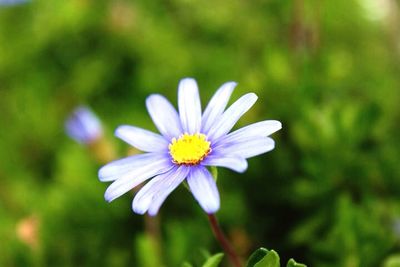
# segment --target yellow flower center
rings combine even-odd
[[[173,138],[171,143],[169,145],[169,152],[172,157],[174,163],[178,164],[191,165],[195,165],[202,161],[211,151],[210,142],[206,140],[206,135],[198,133],[190,135],[186,133],[182,135],[177,139]]]

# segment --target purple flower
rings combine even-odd
[[[96,116],[89,108],[82,106],[75,109],[71,115],[67,120],[65,124],[66,133],[73,139],[80,143],[87,144],[91,143],[95,141],[102,136],[102,128],[100,120]]]
[[[202,114],[197,82],[193,79],[187,78],[180,81],[178,92],[178,100],[179,114],[166,98],[158,94],[150,95],[146,101],[148,112],[161,135],[133,126],[121,126],[116,129],[115,135],[129,144],[146,153],[132,156],[109,163],[99,170],[99,181],[114,181],[105,192],[105,199],[110,202],[147,180],[153,178],[143,186],[133,199],[132,207],[134,212],[141,214],[147,213],[152,216],[156,215],[161,205],[171,192],[182,182],[186,180],[193,195],[203,209],[209,214],[214,213],[219,209],[220,203],[219,193],[215,181],[206,166],[217,166],[229,168],[237,172],[243,172],[248,168],[246,159],[272,150],[275,142],[267,136],[282,128],[281,123],[274,120],[270,120],[258,122],[229,133],[241,116],[250,109],[257,100],[257,96],[253,93],[249,93],[243,96],[225,110],[231,94],[236,86],[236,82],[228,82],[222,85],[214,95]]]

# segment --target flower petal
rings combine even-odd
[[[203,114],[202,121],[202,127],[201,132],[208,132],[210,128],[214,123],[217,118],[222,114],[225,109],[228,102],[233,91],[237,84],[236,82],[227,82],[222,85],[213,96],[209,102]]]
[[[202,166],[192,168],[187,178],[188,184],[193,195],[205,212],[209,214],[215,213],[219,209],[220,205],[220,199],[218,190],[215,181],[209,171]]]
[[[178,114],[175,109],[168,100],[164,97],[158,94],[154,94],[149,96],[146,100],[146,105],[149,113],[155,125],[162,135],[166,138],[168,142],[175,137],[179,137],[182,133],[182,129],[179,118]]]
[[[165,150],[168,148],[168,143],[162,136],[146,130],[132,126],[124,125],[118,127],[115,132],[115,135],[119,138],[131,145],[142,151],[149,152],[155,152]]]
[[[228,155],[229,156],[223,155],[213,154],[208,156],[203,160],[201,164],[207,166],[216,166],[228,168],[237,172],[243,173],[241,172],[243,172],[247,169],[248,165],[244,157],[232,155],[234,156]]]
[[[253,93],[248,93],[240,98],[234,103],[220,116],[219,116],[217,121],[212,126],[207,134],[208,138],[211,140],[216,140],[230,131],[243,114],[249,110],[257,100],[257,96]]]
[[[239,156],[244,158],[248,158],[262,154],[270,151],[274,149],[275,144],[274,140],[268,137],[261,137],[236,143],[232,144],[232,143],[222,146],[216,147],[214,150],[218,153],[222,153],[225,155],[234,155]]]
[[[179,167],[183,170],[176,174],[173,181],[169,183],[168,184],[168,189],[166,188],[161,193],[154,196],[153,200],[149,208],[148,213],[151,216],[156,216],[161,206],[164,202],[165,200],[175,188],[179,186],[187,176],[189,172],[190,168],[183,166]]]
[[[274,120],[267,120],[248,125],[220,138],[219,140],[215,142],[215,146],[218,146],[220,144],[225,144],[233,142],[239,142],[243,141],[257,137],[266,137],[282,128],[281,122]]]
[[[201,106],[197,83],[195,80],[190,78],[186,78],[181,80],[179,84],[178,93],[178,99],[179,113],[183,130],[187,133],[192,134],[200,132],[201,120]]]
[[[104,196],[107,201],[110,202],[116,198],[127,192],[141,183],[159,174],[165,173],[173,167],[171,163],[169,158],[165,157],[160,159],[155,158],[149,163],[145,165],[139,166],[131,171],[126,173],[120,177],[109,186],[106,191]]]
[[[151,163],[158,160],[168,157],[168,154],[152,153],[146,153],[144,154],[139,154],[116,160],[107,164],[100,168],[99,173],[98,171],[99,180],[103,182],[116,180],[121,176],[137,168]]]
[[[151,216],[156,215],[160,207],[169,194],[185,179],[189,171],[189,167],[183,166],[177,167],[175,166],[169,171],[154,178],[150,181],[138,192],[134,198],[132,203],[132,207],[133,211],[139,214],[144,214],[147,210]]]

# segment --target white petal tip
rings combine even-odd
[[[220,207],[220,202],[219,195],[215,196],[217,197],[205,199],[201,198],[202,199],[198,199],[197,198],[198,202],[204,211],[208,214],[212,214],[218,211]],[[199,198],[199,196],[196,197]],[[198,201],[201,200],[203,201]]]
[[[104,199],[107,200],[105,201],[109,203],[113,201],[115,199],[111,197],[107,194],[107,191],[104,196]]]
[[[98,174],[99,181],[104,182],[111,182],[117,179],[117,175],[114,175],[113,172],[114,172],[109,166],[105,165],[99,169]]]
[[[119,126],[115,129],[114,134],[116,137],[121,138],[121,134],[124,130],[125,129],[130,126],[122,125],[120,126]]]
[[[242,168],[238,168],[236,171],[239,173],[244,173],[247,169],[248,167],[246,163],[246,166]]]
[[[101,182],[105,182],[106,180],[106,176],[104,172],[104,167],[101,167],[98,172],[98,177]]]
[[[226,85],[232,88],[232,89],[236,87],[238,84],[237,82],[233,81],[228,81],[230,82],[226,82],[225,85]]]
[[[157,215],[158,213],[158,211],[149,211],[148,214],[149,216],[153,217]]]
[[[282,123],[280,121],[274,120],[273,119],[274,126],[276,130],[274,131],[277,131],[281,129],[282,129]]]
[[[248,166],[248,163],[246,159],[244,159],[238,163],[235,167],[235,169],[231,169],[239,173],[243,173],[247,170]]]
[[[140,215],[144,215],[148,210],[148,205],[146,204],[140,204],[139,200],[138,202],[137,199],[137,194],[132,202],[132,208],[133,212]]]
[[[181,79],[178,86],[179,88],[179,90],[187,90],[196,92],[198,90],[198,86],[196,80],[192,78],[183,78],[185,79]]]
[[[181,78],[180,83],[192,82],[196,83],[196,80],[195,79],[190,77],[187,77],[182,79]]]
[[[110,203],[111,202],[120,196],[121,195],[116,194],[115,190],[110,190],[111,187],[108,187],[104,195],[104,199],[108,202]]]
[[[252,100],[253,98],[255,102],[258,98],[258,96],[254,93],[248,93],[248,96],[252,98]]]
[[[132,208],[133,212],[140,215],[144,215],[146,212],[146,210],[136,208]]]
[[[214,206],[207,207],[203,207],[204,211],[208,214],[210,214],[210,215],[215,213],[219,210],[220,206],[218,202],[218,205]]]
[[[148,96],[145,101],[147,106],[150,105],[152,101],[156,101],[158,99],[163,98],[163,96],[159,94],[152,94]]]

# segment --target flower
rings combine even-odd
[[[83,106],[79,106],[81,107],[76,108],[67,120],[65,124],[66,133],[73,139],[80,143],[85,144],[89,144],[99,139],[102,135],[102,126],[100,121],[97,117],[89,108]]]
[[[115,135],[129,144],[146,153],[135,155],[112,162],[102,167],[99,171],[99,181],[114,181],[107,189],[105,193],[105,199],[109,202],[117,198],[147,180],[153,178],[141,188],[134,198],[132,204],[133,211],[139,214],[147,213],[152,216],[156,215],[161,205],[171,192],[182,182],[186,179],[191,192],[202,208],[209,214],[214,213],[219,209],[220,203],[219,193],[214,179],[206,166],[213,166],[225,167],[238,172],[243,172],[248,168],[246,159],[269,151],[274,148],[274,141],[267,136],[281,128],[281,122],[274,120],[270,120],[258,122],[229,133],[241,116],[250,109],[257,100],[257,96],[253,93],[249,93],[243,96],[225,110],[229,99],[236,85],[236,82],[228,82],[222,85],[213,96],[202,114],[197,82],[193,79],[187,78],[180,81],[178,91],[178,100],[179,114],[165,97],[157,94],[150,95],[146,100],[147,109],[153,121],[161,135],[137,127],[124,125],[116,128]]]

